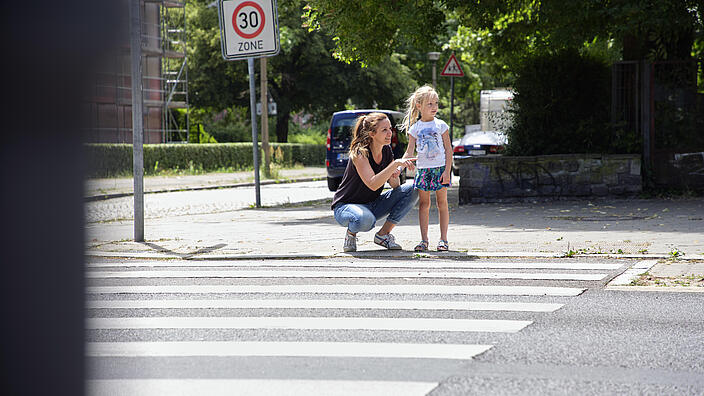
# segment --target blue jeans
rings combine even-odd
[[[376,223],[376,220],[384,216],[388,215],[387,221],[393,224],[398,224],[401,220],[417,202],[418,196],[417,191],[413,188],[413,183],[410,181],[394,189],[384,192],[375,200],[366,204],[340,204],[335,207],[334,212],[334,217],[337,222],[343,226],[346,226],[351,233],[356,233],[360,231],[369,231],[373,229]]]

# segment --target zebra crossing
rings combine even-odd
[[[88,395],[231,394],[235,385],[239,395],[302,395],[306,394],[425,395],[443,378],[417,369],[441,362],[447,367],[472,359],[494,347],[499,340],[521,331],[543,315],[555,312],[591,286],[612,276],[623,264],[567,260],[535,262],[495,261],[329,259],[321,260],[221,261],[99,261],[87,263],[86,354],[89,359]],[[255,364],[260,372],[242,378],[240,373],[218,373],[218,359],[231,359],[238,364]],[[202,364],[184,378],[183,373],[167,372],[174,359],[198,359]],[[366,370],[364,366],[381,360],[388,366],[416,367],[384,377],[384,370]],[[154,361],[153,378],[143,372],[128,374],[131,365],[141,366]],[[296,373],[262,372],[261,365],[288,368]],[[301,362],[323,369],[302,373]],[[361,375],[341,374],[336,366]]]

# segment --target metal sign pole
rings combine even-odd
[[[143,100],[142,96],[141,31],[140,0],[130,0],[129,6],[130,18],[131,75],[132,99],[132,120],[133,142],[133,171],[134,193],[134,240],[137,242],[144,242],[144,202],[143,179],[143,116],[142,112]]]
[[[253,159],[254,165],[255,186],[256,206],[257,208],[261,207],[260,188],[259,165],[259,151],[258,146],[257,131],[255,87],[254,58],[250,57],[246,59],[248,62],[249,78],[250,100],[251,124],[252,128]]]
[[[261,207],[259,164],[259,151],[257,133],[254,63],[254,57],[270,56],[278,54],[280,47],[277,8],[276,0],[249,0],[245,1],[233,0],[218,0],[218,11],[221,36],[221,47],[223,58],[229,60],[247,59],[248,63],[250,95],[250,105],[252,132],[253,156],[255,183],[256,207]],[[267,107],[267,102],[261,104]]]
[[[451,101],[450,114],[449,135],[451,142],[453,138],[453,132],[454,104],[454,76],[463,77],[464,74],[459,63],[456,58],[454,52],[450,58],[445,65],[440,75],[450,77],[451,85]]]
[[[452,143],[453,135],[453,122],[454,102],[454,77],[450,77],[451,85],[451,97],[450,118],[450,123],[449,134],[450,140]]]
[[[264,173],[268,178],[271,175],[269,142],[268,127],[268,108],[267,79],[267,58],[263,56],[260,60],[260,100],[262,104],[261,109],[261,125],[262,147],[264,154]]]

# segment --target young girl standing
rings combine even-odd
[[[416,173],[414,184],[419,194],[419,220],[421,235],[421,242],[415,247],[415,251],[428,251],[429,240],[428,236],[429,212],[431,201],[430,195],[431,191],[435,191],[440,227],[440,239],[437,246],[437,251],[447,251],[449,247],[447,235],[449,223],[449,213],[447,197],[447,189],[451,182],[452,150],[447,123],[435,117],[438,110],[438,95],[432,87],[424,86],[417,89],[407,100],[407,109],[403,124],[409,139],[404,158],[412,158],[415,150],[417,152]]]

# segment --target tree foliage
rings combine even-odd
[[[278,2],[281,51],[278,55],[268,58],[267,67],[268,84],[270,97],[277,103],[276,134],[278,142],[287,142],[289,121],[292,114],[302,112],[313,115],[315,120],[327,120],[334,111],[343,110],[347,106],[398,108],[415,83],[409,69],[401,64],[398,56],[390,57],[370,67],[364,68],[358,64],[340,62],[331,55],[335,46],[333,38],[321,31],[312,31],[302,26],[301,17],[305,3],[299,0],[284,0]],[[194,105],[218,111],[236,106],[248,107],[249,97],[247,64],[243,61],[224,61],[221,55],[217,8],[207,6],[210,2],[206,0],[196,0],[189,3],[188,9],[189,33],[189,80]]]
[[[582,48],[586,43],[614,40],[619,48],[624,48],[625,58],[678,59],[689,57],[693,42],[702,38],[704,5],[701,0],[579,0],[575,1],[553,0],[446,0],[442,2],[401,0],[394,1],[376,0],[363,0],[358,7],[351,7],[345,0],[309,0],[310,7],[305,15],[308,26],[312,29],[320,29],[336,36],[338,57],[348,60],[378,61],[408,43],[421,48],[431,46],[434,37],[442,33],[442,26],[454,18],[464,27],[488,40],[494,54],[505,62],[536,52],[554,52],[569,48]]]
[[[442,3],[431,0],[397,0],[393,1],[373,0],[361,0],[353,3],[345,0],[309,0],[304,15],[307,27],[313,30],[322,30],[335,38],[337,46],[335,56],[348,61],[360,61],[374,63],[380,62],[401,46],[409,46],[422,48],[430,46],[442,28],[445,18]]]
[[[206,0],[191,0],[186,5],[188,40],[187,50],[189,71],[189,100],[195,107],[213,107],[220,110],[234,105],[241,106],[247,105],[249,101],[248,92],[247,66],[246,62],[225,62],[221,56],[220,35],[217,8],[207,6],[210,2]]]

